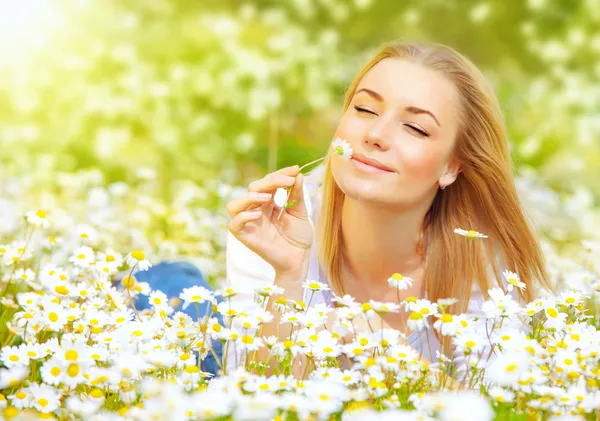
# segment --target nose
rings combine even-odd
[[[383,118],[381,118],[376,121],[368,131],[365,139],[365,143],[375,146],[383,150],[389,150],[391,143],[390,139],[392,127],[391,129],[392,121],[387,121]]]

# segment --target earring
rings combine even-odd
[[[444,190],[446,187],[446,185],[444,184],[441,185],[441,190]]]

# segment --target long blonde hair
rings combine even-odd
[[[528,302],[533,299],[534,280],[551,290],[541,249],[524,215],[514,186],[512,166],[502,114],[496,97],[481,72],[467,59],[450,48],[439,45],[406,44],[393,42],[384,45],[359,72],[347,90],[343,110],[348,108],[359,83],[366,73],[380,61],[386,58],[396,58],[420,64],[430,69],[438,71],[454,83],[459,94],[459,123],[454,154],[461,164],[462,170],[455,182],[442,191],[438,191],[424,221],[423,231],[428,233],[429,253],[424,278],[428,299],[434,302],[441,298],[455,298],[459,300],[452,310],[457,313],[466,311],[474,279],[486,298],[488,289],[500,285],[501,275],[496,256],[503,259],[505,266],[518,274],[527,287],[520,297]],[[345,196],[334,180],[329,163],[327,163],[323,183],[323,195],[317,227],[319,245],[319,261],[334,292],[342,295],[345,291],[342,277],[343,241],[341,234],[341,210]],[[454,233],[455,228],[473,229],[489,235],[489,239],[470,241]],[[490,264],[497,283],[491,283],[489,270]]]

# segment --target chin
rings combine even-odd
[[[335,182],[345,195],[346,196],[354,201],[366,203],[385,203],[387,198],[389,200],[389,189],[386,189],[375,180],[360,178],[344,172],[337,177],[334,171],[333,175]]]

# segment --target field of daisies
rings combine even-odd
[[[256,290],[254,307],[239,308],[231,299],[237,293],[225,285],[219,264],[208,265],[223,242],[227,220],[220,211],[210,212],[196,206],[203,201],[227,201],[237,189],[216,183],[205,186],[189,185],[176,197],[165,202],[153,188],[151,171],[145,170],[129,183],[106,183],[98,173],[89,172],[58,179],[51,195],[46,187],[41,193],[25,177],[2,179],[2,235],[0,243],[0,411],[1,419],[120,420],[332,420],[336,419],[461,420],[597,419],[600,414],[599,243],[586,239],[577,258],[560,257],[550,242],[544,241],[553,281],[562,287],[556,296],[545,296],[530,303],[519,303],[514,292],[523,287],[515,273],[503,273],[506,289],[492,289],[479,317],[448,313],[453,297],[434,303],[418,298],[399,303],[355,302],[350,296],[336,297],[337,309],[278,299],[273,307],[288,337],[282,341],[261,335],[261,324],[272,320],[275,315],[264,309],[275,288]],[[207,272],[216,289],[185,288],[178,297],[169,297],[135,277],[166,257],[193,261]],[[408,312],[411,331],[433,330],[453,344],[450,356],[438,352],[429,361],[408,345],[405,333],[379,327],[378,317],[388,312]],[[524,198],[553,196],[531,180],[517,179]],[[205,371],[203,360],[222,348],[218,377]],[[158,234],[160,223],[179,231],[180,241],[170,244]],[[181,311],[189,306],[200,308],[208,303],[209,311],[196,320]],[[407,282],[400,274],[390,274],[390,288],[404,288]],[[257,350],[265,346],[273,358],[270,366],[257,359]],[[301,354],[307,361],[301,374],[292,372],[292,364]],[[303,286],[315,292],[328,286],[308,280]],[[552,200],[546,200],[547,224],[552,223]],[[140,311],[134,306],[142,299],[151,307]],[[46,204],[35,209],[29,201]],[[482,237],[464,241],[486,241]],[[586,216],[596,217],[591,208]]]
[[[600,47],[597,1],[526,0],[442,2],[437,1],[310,0],[225,2],[24,0],[0,2],[0,421],[41,419],[109,421],[182,420],[280,421],[379,420],[463,421],[598,420],[600,416],[600,169]],[[269,304],[275,288],[257,290],[253,306],[240,308],[226,282],[225,259],[228,217],[224,206],[251,181],[284,166],[320,161],[336,125],[347,84],[374,49],[387,40],[423,38],[449,44],[473,59],[491,81],[505,112],[519,196],[542,244],[556,293],[525,303],[515,299],[523,285],[516,274],[506,271],[477,316],[449,312],[455,296],[436,303],[414,297],[400,303],[358,302],[347,296],[337,298],[336,310],[280,298]],[[196,265],[213,288],[190,287],[171,297],[143,281],[143,273],[164,261],[184,261]],[[431,332],[451,345],[427,359],[408,344],[407,333],[381,328],[380,317],[389,312],[406,312],[411,332]],[[279,317],[283,340],[261,335],[261,325]],[[466,227],[451,227],[467,241],[487,241]],[[390,273],[389,288],[403,288],[410,280]],[[328,287],[308,279],[304,286],[314,292]],[[269,350],[270,364],[258,359],[259,351]],[[209,373],[209,359],[218,374]]]

